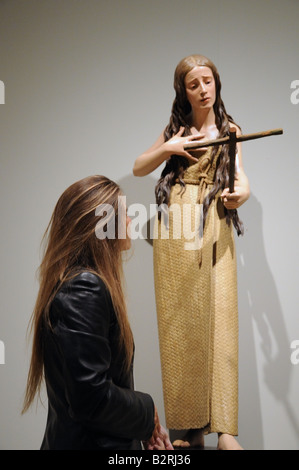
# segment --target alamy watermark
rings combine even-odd
[[[295,90],[291,93],[290,99],[292,104],[296,105],[299,104],[299,80],[293,80],[291,83],[290,88]]]
[[[128,216],[132,218],[129,229],[129,235],[132,240],[153,238],[154,239],[184,239],[184,250],[196,250],[201,247],[203,231],[203,204],[180,204],[174,203],[170,205],[163,204],[159,205],[150,203],[149,212],[143,204],[133,203],[127,209]],[[125,222],[126,219],[126,196],[118,196],[118,214],[116,215],[113,207],[109,204],[102,204],[97,207],[95,213],[100,219],[95,228],[95,233],[98,239],[116,239],[124,239],[128,236]],[[161,224],[160,231],[155,224],[155,216],[158,211],[161,215]],[[150,231],[150,235],[144,235],[143,230],[145,226]],[[172,230],[171,232],[169,222],[171,216],[172,218]]]
[[[298,365],[299,363],[299,340],[293,340],[290,346],[294,351],[291,354],[290,359],[292,364],[294,365]]]
[[[5,104],[5,87],[4,82],[0,80],[0,104]]]
[[[0,340],[0,365],[4,365],[5,363],[5,347],[4,342]]]

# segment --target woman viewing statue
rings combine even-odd
[[[152,398],[149,394],[133,390],[133,371],[134,341],[128,318],[122,280],[122,253],[130,248],[131,242],[129,232],[130,219],[126,213],[126,207],[120,207],[124,199],[120,187],[114,182],[103,176],[91,176],[76,182],[64,191],[57,203],[45,234],[45,249],[39,272],[40,286],[32,318],[33,345],[23,412],[27,411],[38,394],[45,378],[48,402],[48,413],[45,432],[41,446],[41,450],[139,450],[143,447],[150,450],[173,449],[165,429],[160,424],[158,414]],[[103,236],[110,230],[110,236]]]

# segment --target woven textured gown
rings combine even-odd
[[[169,429],[187,429],[204,428],[206,433],[219,432],[237,435],[238,431],[238,316],[236,262],[233,228],[232,224],[228,227],[219,191],[209,208],[202,237],[201,230],[202,221],[201,212],[203,199],[212,188],[215,176],[216,165],[221,149],[220,147],[212,162],[212,146],[196,162],[184,171],[185,190],[182,194],[180,183],[175,184],[171,190],[168,218],[162,216],[161,221],[156,218],[154,236],[154,268],[155,288],[166,424]]]

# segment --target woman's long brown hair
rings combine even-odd
[[[176,94],[173,104],[169,122],[164,131],[164,136],[165,142],[178,132],[181,126],[185,127],[184,135],[190,135],[192,123],[188,120],[189,115],[191,111],[191,106],[187,99],[185,87],[185,76],[196,66],[206,66],[211,69],[214,77],[216,89],[216,99],[214,105],[214,109],[216,124],[219,134],[219,138],[229,135],[230,123],[236,124],[231,116],[227,114],[224,104],[221,97],[221,81],[217,69],[211,60],[201,55],[191,55],[181,60],[176,68],[174,76],[174,87]],[[172,155],[165,165],[160,178],[155,188],[156,200],[158,205],[165,204],[169,205],[170,192],[171,188],[178,179],[183,191],[185,186],[183,179],[183,175],[184,171],[188,165],[188,161],[183,157],[176,155]],[[205,220],[209,206],[214,198],[218,191],[228,187],[229,177],[229,164],[228,145],[223,145],[218,163],[214,185],[212,189],[205,199],[203,205],[204,222]],[[225,209],[226,217],[228,223],[232,220],[237,231],[238,235],[243,234],[243,225],[238,216],[237,210],[229,210]],[[212,156],[216,155],[218,148],[214,146]]]
[[[104,228],[107,223],[107,217],[96,216],[96,209],[102,204],[110,204],[114,210],[110,213],[118,220],[120,188],[116,183],[103,176],[92,176],[83,179],[73,184],[62,194],[57,203],[43,238],[45,247],[42,261],[39,270],[39,277],[40,285],[35,306],[30,323],[33,340],[31,360],[28,376],[23,412],[27,411],[39,392],[43,379],[43,351],[42,328],[46,321],[50,326],[49,313],[50,305],[55,295],[64,282],[70,279],[80,272],[88,270],[100,276],[109,291],[118,320],[120,329],[120,350],[125,351],[125,367],[129,369],[133,354],[133,338],[128,318],[123,290],[123,275],[121,254],[124,240],[117,238],[118,223],[115,224],[115,238],[98,239],[94,230],[102,223]]]

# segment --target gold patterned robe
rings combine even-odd
[[[205,432],[219,432],[237,435],[238,431],[238,316],[236,262],[233,228],[232,224],[228,227],[219,191],[209,208],[204,230],[203,237],[198,236],[202,219],[196,215],[205,196],[212,188],[221,147],[212,162],[212,146],[196,162],[184,171],[186,190],[182,194],[181,187],[177,182],[171,190],[168,221],[162,217],[160,222],[156,217],[154,237],[154,276],[164,399],[166,419],[166,426],[170,429],[186,429],[205,428]]]

